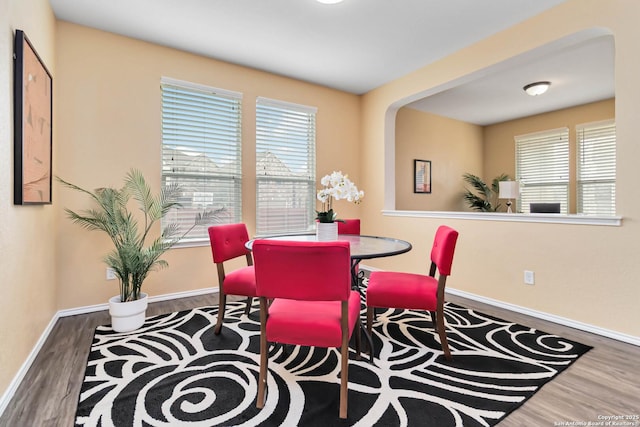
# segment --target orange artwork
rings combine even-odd
[[[16,79],[15,83],[16,107],[14,111],[16,123],[15,130],[15,170],[14,203],[19,204],[40,204],[51,203],[51,188],[52,130],[52,79],[48,71],[22,31],[18,30],[16,34]]]

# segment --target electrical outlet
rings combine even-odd
[[[115,272],[112,268],[107,268],[106,271],[106,280],[114,280],[117,278]]]
[[[525,270],[524,273],[524,283],[528,285],[534,285],[535,281],[535,279],[534,272]]]

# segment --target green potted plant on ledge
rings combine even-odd
[[[497,212],[502,205],[498,202],[499,190],[499,182],[511,180],[508,174],[501,174],[493,179],[490,186],[488,185],[479,177],[470,173],[465,173],[463,176],[464,181],[471,186],[473,190],[465,189],[466,190],[463,197],[471,209],[484,212]]]
[[[98,207],[78,212],[65,208],[66,215],[74,222],[86,229],[104,231],[112,241],[115,248],[102,259],[106,265],[113,270],[119,281],[120,294],[111,298],[109,302],[113,329],[117,332],[127,332],[137,329],[144,323],[147,304],[147,294],[142,292],[142,284],[150,272],[169,265],[165,260],[160,259],[162,255],[176,244],[197,225],[203,225],[213,221],[224,208],[200,213],[196,215],[193,225],[185,232],[179,235],[177,224],[171,224],[163,229],[160,236],[147,243],[150,233],[156,222],[162,219],[172,208],[181,206],[176,200],[182,189],[175,184],[164,187],[159,194],[153,195],[151,189],[140,171],[133,169],[126,174],[123,188],[99,188],[91,192],[58,177],[57,180],[67,187],[88,195]],[[132,197],[141,212],[142,225],[128,206]]]

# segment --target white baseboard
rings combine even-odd
[[[173,293],[154,296],[149,296],[148,301],[150,303],[163,301],[182,298],[205,295],[208,294],[217,294],[218,290],[218,287],[211,287],[209,288],[204,288],[196,290]],[[100,304],[75,308],[70,309],[60,310],[57,314],[58,317],[66,317],[81,314],[85,314],[98,311],[106,310],[110,309],[108,303]]]
[[[445,293],[458,296],[479,302],[536,318],[598,335],[610,338],[633,345],[640,346],[640,337],[630,335],[607,329],[555,315],[500,301],[470,293],[452,288],[447,288]]]
[[[592,325],[567,318],[539,311],[493,299],[470,293],[453,288],[447,287],[445,293],[458,296],[496,307],[537,318],[598,335],[610,338],[633,345],[640,346],[640,337],[630,335]],[[370,271],[379,271],[381,270],[360,264],[360,269]]]
[[[45,342],[50,334],[58,319],[63,317],[90,313],[109,309],[108,303],[61,310],[54,314],[51,320],[43,332],[25,361],[20,368],[4,393],[0,399],[0,416],[1,416],[15,393]],[[149,297],[149,303],[181,298],[205,295],[208,294],[217,294],[219,288],[213,287],[211,288],[206,288],[190,291],[180,292]]]
[[[13,397],[16,391],[38,354],[59,318],[58,313],[56,313],[51,320],[43,332],[30,353],[27,358],[18,371],[0,399],[0,415],[1,417],[8,404]]]
[[[362,270],[365,270],[370,272],[375,271],[380,271],[382,270],[374,267],[368,266],[364,264],[359,264],[359,268]]]

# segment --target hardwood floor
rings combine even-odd
[[[577,425],[607,421],[601,417],[616,416],[640,416],[640,347],[617,341],[454,296],[449,296],[448,301],[505,319],[562,336],[594,347],[563,373],[546,385],[520,408],[499,423],[499,427],[522,426],[556,426],[563,422],[573,422]],[[30,369],[0,419],[0,426],[22,427],[53,426],[73,426],[80,385],[83,379],[85,366],[95,327],[110,322],[107,311],[74,316],[59,319]],[[149,305],[148,316],[152,315],[217,304],[217,295],[208,295],[154,303]],[[627,424],[617,424],[640,427],[640,419],[634,418]],[[616,422],[626,421],[619,418]]]

